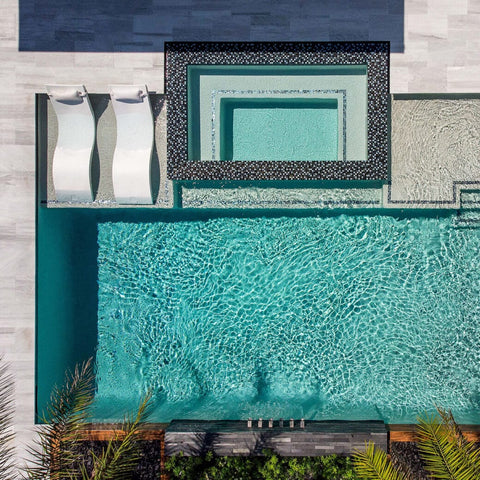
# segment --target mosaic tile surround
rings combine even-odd
[[[389,42],[248,42],[166,42],[165,47],[166,91],[168,106],[167,131],[168,140],[167,151],[167,176],[173,180],[287,180],[291,179],[302,180],[386,180],[388,172],[388,110],[389,88]],[[281,65],[367,65],[368,105],[367,149],[368,153],[367,161],[337,161],[319,162],[293,161],[289,162],[267,161],[240,162],[236,161],[188,161],[187,128],[187,65],[271,65]]]

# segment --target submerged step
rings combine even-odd
[[[385,424],[381,421],[305,421],[305,427],[301,429],[299,421],[295,421],[296,427],[290,428],[289,423],[285,422],[283,428],[275,421],[273,427],[268,427],[267,421],[261,429],[254,426],[249,428],[246,421],[192,421],[174,420],[167,428],[165,434],[165,455],[170,456],[182,452],[187,456],[197,455],[210,451],[221,456],[246,455],[261,455],[264,449],[268,449],[282,456],[318,456],[332,454],[349,455],[356,449],[363,449],[366,441],[371,441],[386,451],[388,442],[388,436]]]
[[[215,188],[193,188],[182,186],[181,191],[183,208],[240,209],[301,209],[320,208],[324,209],[361,208],[382,208],[382,190],[378,188],[328,188],[323,189],[313,188],[271,188],[255,187]]]
[[[480,209],[472,209],[470,210],[461,210],[458,215],[454,220],[454,226],[462,228],[480,228]]]
[[[462,210],[472,210],[476,209],[476,210],[480,209],[480,192],[476,191],[462,191],[460,195],[460,202]]]

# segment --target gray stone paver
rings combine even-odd
[[[350,454],[356,449],[364,447],[366,441],[374,441],[380,447],[386,450],[388,440],[387,431],[384,424],[380,422],[306,422],[305,428],[298,428],[280,427],[275,423],[274,428],[246,428],[246,422],[227,421],[223,422],[200,422],[174,421],[167,429],[165,435],[165,453],[170,456],[182,452],[186,455],[196,455],[207,450],[212,450],[218,455],[228,455],[247,454],[260,455],[265,448],[286,456],[311,456],[327,454]]]
[[[163,42],[170,40],[203,40],[207,39],[224,40],[392,40],[391,71],[391,92],[480,92],[480,2],[476,0],[393,0],[362,3],[362,11],[355,10],[355,2],[328,2],[322,12],[318,0],[281,1],[241,0],[221,8],[218,3],[188,0],[121,2],[127,10],[132,3],[139,6],[133,18],[119,10],[114,16],[108,7],[112,2],[77,1],[79,17],[62,25],[61,16],[67,20],[75,2],[4,0],[0,4],[0,80],[2,87],[0,102],[0,324],[0,346],[18,380],[16,394],[17,411],[15,420],[20,456],[24,450],[23,444],[30,438],[34,414],[35,263],[35,173],[34,92],[43,92],[45,83],[84,83],[90,92],[105,92],[109,83],[146,83],[151,91],[163,93]],[[35,15],[22,21],[22,47],[31,51],[19,51],[19,2],[22,8],[37,8],[37,15],[54,19],[40,25]],[[83,32],[77,39],[73,34],[80,24]],[[40,51],[45,44],[50,51]],[[87,52],[96,44],[96,51]]]
[[[154,51],[163,50],[164,41],[171,40],[234,41],[259,40],[321,40],[381,40],[387,32],[395,51],[403,50],[404,10],[402,1],[363,1],[360,9],[350,0],[323,1],[301,0],[294,2],[286,0],[262,0],[222,1],[189,0],[179,2],[143,0],[139,2],[121,2],[113,17],[108,15],[104,3],[88,0],[76,4],[67,0],[51,0],[46,4],[37,0],[23,3],[21,13],[20,46],[22,50],[65,51]]]

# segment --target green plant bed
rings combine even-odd
[[[215,456],[210,452],[200,457],[188,457],[181,455],[174,456],[167,459],[165,466],[171,480],[290,480],[353,480],[361,478],[354,473],[351,458],[334,455],[319,457],[281,457],[269,451],[264,451],[264,457],[221,457]]]

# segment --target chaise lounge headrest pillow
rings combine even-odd
[[[112,91],[112,97],[119,101],[142,101],[142,98],[147,94],[141,89],[137,86],[116,86]]]
[[[66,103],[81,103],[84,93],[75,88],[71,88],[69,87],[65,88],[61,88],[57,87],[58,88],[52,89],[49,92],[50,97],[59,102]]]

